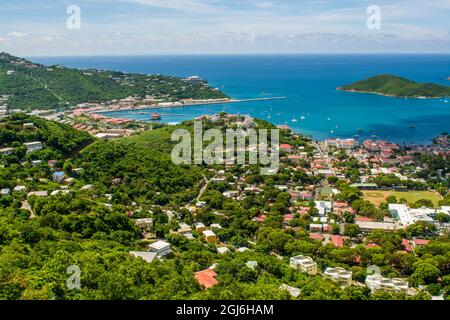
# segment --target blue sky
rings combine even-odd
[[[296,0],[69,0],[1,0],[0,5],[0,50],[23,56],[82,55],[174,54],[227,53],[443,53],[450,53],[450,0]],[[69,16],[66,12],[68,5],[78,5],[81,11],[81,30],[69,30],[65,24]],[[381,30],[368,30],[366,22],[369,16],[366,8],[376,4],[381,10]]]

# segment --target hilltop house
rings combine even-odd
[[[171,253],[171,248],[170,244],[164,241],[160,240],[148,246],[149,251],[156,253],[159,257],[161,257]]]
[[[205,269],[207,270],[200,271],[195,273],[195,278],[199,285],[205,289],[208,289],[218,284],[220,284],[219,283],[216,278],[217,274],[214,270],[210,269]]]
[[[3,148],[1,149],[0,150],[0,155],[9,155],[13,154],[14,150],[13,148]]]
[[[44,147],[43,146],[42,142],[37,141],[35,142],[24,143],[25,149],[26,147],[27,153],[28,153],[40,150]]]
[[[130,255],[140,258],[149,263],[153,262],[157,257],[158,256],[157,253],[153,252],[139,251],[129,251]]]
[[[210,242],[208,243],[213,243],[217,242],[217,238],[216,234],[212,231],[210,230],[204,230],[202,233],[203,236],[205,241]]]
[[[134,224],[142,230],[142,232],[149,232],[152,230],[153,224],[153,219],[151,218],[144,218],[140,219],[136,219]]]
[[[63,172],[54,172],[53,175],[53,181],[60,183],[64,181],[65,177],[65,173]]]
[[[340,267],[336,267],[334,268],[327,268],[324,273],[324,278],[329,279],[337,283],[341,286],[346,287],[351,286],[352,282],[352,272],[344,269]]]
[[[290,258],[290,267],[299,270],[308,274],[309,275],[316,275],[318,270],[317,263],[313,261],[314,260],[310,257],[301,255],[299,255]]]
[[[409,286],[408,281],[403,279],[396,278],[390,279],[391,278],[386,278],[378,274],[374,274],[372,275],[368,275],[365,282],[368,288],[372,291],[380,290],[397,291],[407,291]]]

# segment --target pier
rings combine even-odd
[[[284,96],[280,97],[272,97],[260,98],[240,99],[235,99],[216,101],[210,101],[191,103],[193,104],[186,103],[181,106],[187,106],[208,105],[225,104],[232,103],[236,103],[255,102],[266,101],[279,100],[283,100],[288,98]]]

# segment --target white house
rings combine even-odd
[[[26,188],[25,186],[18,186],[14,187],[13,191],[18,192],[23,192],[27,189]]]
[[[150,232],[153,226],[153,219],[151,218],[143,218],[139,219],[136,219],[135,221],[135,225],[140,228],[143,232]]]
[[[352,272],[340,267],[337,267],[333,268],[327,268],[324,273],[324,278],[329,279],[337,283],[341,286],[346,287],[351,286],[352,282]]]
[[[148,248],[150,252],[154,252],[155,253],[159,256],[164,256],[170,253],[171,253],[171,248],[170,244],[164,241],[160,240],[161,241],[158,241],[149,245]]]
[[[205,225],[204,224],[200,222],[198,222],[194,223],[194,225],[195,229],[199,232],[202,232],[207,229]]]
[[[372,275],[368,275],[365,282],[368,288],[372,291],[380,290],[397,291],[407,291],[409,286],[408,281],[403,279],[396,278],[390,279],[391,278],[386,278],[378,274],[374,274]]]
[[[14,151],[14,149],[12,148],[3,148],[1,149],[0,150],[0,155],[11,155]]]
[[[46,191],[36,191],[28,193],[28,197],[32,196],[41,197],[46,197],[48,196],[48,192]]]
[[[301,289],[284,284],[278,288],[281,290],[283,290],[288,292],[292,297],[297,298],[301,293]]]
[[[301,271],[306,273],[310,275],[316,275],[317,273],[317,264],[311,257],[300,255],[289,258],[291,259],[290,260],[290,267]]]
[[[27,153],[28,153],[35,151],[40,150],[44,147],[43,146],[42,142],[39,142],[38,141],[34,142],[24,143],[25,148],[27,149]]]
[[[323,216],[327,214],[328,213],[332,212],[332,203],[329,201],[315,201],[315,208],[318,210],[319,214]]]
[[[136,251],[131,251],[129,252],[132,256],[140,258],[149,263],[153,262],[157,257],[158,255],[154,252]]]
[[[230,252],[230,250],[226,247],[218,247],[217,250],[218,253],[223,255],[224,254],[228,252]]]
[[[434,222],[432,216],[436,214],[436,210],[432,208],[424,208],[410,209],[407,205],[403,204],[389,204],[389,210],[392,216],[400,221],[401,224],[406,227],[420,221]]]

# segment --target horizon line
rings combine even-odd
[[[373,55],[371,56],[380,55],[450,55],[450,52],[380,52],[376,53],[370,52],[349,52],[327,53],[322,52],[310,53],[303,53],[300,52],[296,53],[148,53],[114,54],[88,54],[66,55],[22,55],[22,57],[29,58],[61,58],[92,57],[128,57],[171,56],[280,56],[311,55],[325,55],[329,56],[338,55]]]

